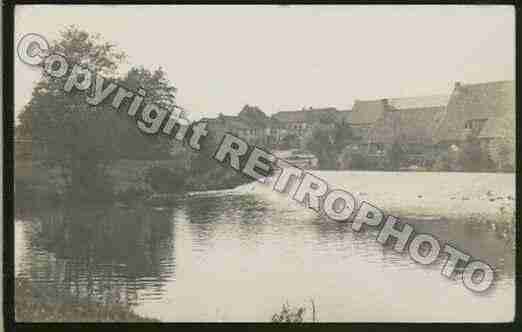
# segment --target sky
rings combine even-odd
[[[141,65],[152,70],[161,66],[178,90],[177,103],[192,112],[192,118],[222,114],[237,114],[245,104],[256,105],[269,115],[282,110],[296,110],[306,107],[335,107],[342,110],[351,109],[355,99],[389,98],[451,93],[455,82],[472,83],[515,79],[515,16],[513,6],[399,6],[317,6],[177,6],[151,5],[145,6],[87,5],[22,5],[15,8],[15,43],[28,33],[39,33],[51,41],[58,37],[59,31],[72,24],[91,33],[100,33],[106,41],[114,42],[129,56],[122,70]],[[23,63],[15,57],[15,111],[16,115],[30,99],[34,84],[40,76],[40,71]]]

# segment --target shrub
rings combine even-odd
[[[279,313],[275,313],[272,317],[272,322],[281,323],[298,323],[303,322],[303,316],[306,310],[304,307],[291,308],[287,302],[285,305],[284,303],[281,310]]]
[[[125,202],[139,200],[143,199],[151,195],[151,192],[148,190],[136,187],[130,187],[126,189],[119,191],[116,196],[118,200]]]
[[[271,321],[275,323],[300,323],[304,321],[304,313],[306,312],[306,308],[304,306],[300,306],[292,308],[287,302],[285,305],[284,303],[280,312],[273,315]],[[316,311],[315,304],[313,300],[311,300],[312,314],[312,321],[316,323]]]
[[[179,191],[185,189],[185,180],[186,176],[182,172],[173,170],[165,167],[157,166],[153,166],[146,170],[144,179],[145,179],[146,184],[150,186],[152,190],[158,193],[170,193]]]

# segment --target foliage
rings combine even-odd
[[[364,153],[360,151],[354,151],[348,147],[344,149],[339,159],[339,163],[343,169],[364,170],[369,170],[374,168],[374,162]]]
[[[176,192],[185,188],[185,178],[186,176],[183,171],[170,169],[165,167],[158,166],[154,166],[146,170],[145,176],[145,182],[157,193],[169,193]]]
[[[305,148],[312,152],[319,159],[319,167],[322,169],[334,169],[338,168],[338,158],[343,150],[353,137],[350,126],[346,124],[332,123],[327,125],[323,123],[315,126],[312,130],[312,134],[306,139]]]
[[[112,129],[111,115],[107,106],[91,107],[85,102],[85,96],[73,92],[66,93],[63,88],[67,75],[59,79],[51,78],[44,72],[41,80],[37,83],[30,101],[19,116],[21,124],[19,130],[22,135],[45,143],[47,150],[46,166],[53,168],[59,168],[70,193],[82,195],[86,191],[96,192],[100,190],[104,193],[110,191],[108,182],[103,183],[106,168],[115,157],[115,133]],[[72,26],[61,32],[61,38],[50,46],[52,52],[62,53],[71,63],[81,63],[96,71],[108,76],[114,75],[119,63],[123,60],[124,54],[116,50],[115,45],[101,41],[99,35],[91,35]]]
[[[118,154],[121,158],[130,159],[146,159],[150,160],[167,159],[171,158],[169,152],[172,148],[172,143],[170,138],[163,135],[148,135],[143,133],[137,128],[135,120],[127,115],[125,111],[126,107],[124,105],[121,111],[117,113],[120,116],[114,124],[118,139]],[[177,89],[171,84],[166,74],[161,67],[151,71],[142,67],[132,67],[119,82],[122,85],[134,91],[141,89],[145,90],[146,94],[143,103],[153,103],[167,110],[173,110],[176,106],[176,93]],[[137,117],[141,116],[138,111]]]
[[[287,303],[283,305],[281,310],[279,313],[275,313],[272,317],[272,322],[277,323],[299,323],[303,322],[303,316],[306,310],[306,307],[299,307],[293,308]]]
[[[19,116],[20,124],[17,130],[21,136],[43,143],[46,151],[44,165],[52,169],[59,169],[68,192],[78,199],[108,199],[112,194],[112,186],[107,175],[108,167],[118,158],[139,159],[152,158],[156,159],[167,158],[171,143],[166,138],[142,134],[136,126],[136,121],[127,115],[125,111],[116,112],[107,102],[96,106],[90,106],[85,99],[88,91],[79,93],[74,89],[68,93],[62,90],[68,75],[58,79],[51,77],[44,71],[40,80],[35,86],[32,97]],[[89,33],[71,25],[61,32],[60,39],[51,44],[50,51],[63,54],[70,64],[81,64],[108,79],[116,81],[131,89],[144,88],[147,93],[146,102],[154,101],[162,106],[171,108],[175,106],[175,89],[168,80],[164,71],[160,68],[152,72],[142,67],[132,69],[122,78],[117,77],[119,66],[125,58],[125,54],[117,49],[114,44],[102,41],[100,35]],[[95,80],[92,76],[91,91]]]
[[[399,170],[400,167],[405,158],[406,154],[400,143],[396,140],[391,146],[387,152],[386,154],[387,156],[387,163],[388,161],[387,169],[395,171]]]
[[[474,139],[469,139],[462,144],[462,147],[458,156],[458,163],[461,168],[465,171],[482,171],[491,170],[493,166],[492,162],[489,157],[486,151],[483,151],[478,140]]]
[[[281,311],[273,315],[271,321],[275,323],[299,323],[304,322],[304,315],[307,309],[303,306],[291,307],[288,303],[283,304]],[[316,308],[315,303],[313,299],[311,299],[311,310],[312,322],[316,322]]]
[[[255,106],[251,106],[247,104],[243,107],[241,111],[239,112],[238,117],[243,119],[247,121],[248,123],[259,126],[263,127],[267,125],[269,119],[265,113],[262,110]]]
[[[278,148],[284,150],[286,150],[299,147],[299,137],[295,134],[289,134],[282,138],[281,142],[278,144]]]
[[[495,167],[486,150],[482,148],[479,140],[475,139],[468,139],[458,146],[454,145],[450,146],[446,151],[441,151],[437,157],[432,167],[432,170],[437,171],[458,171],[471,172],[490,171]]]
[[[157,322],[157,320],[145,318],[138,315],[133,312],[128,305],[118,304],[110,304],[90,303],[86,301],[79,303],[57,303],[54,294],[47,294],[43,291],[36,288],[29,280],[17,278],[15,281],[15,311],[16,321],[21,322]]]
[[[491,157],[496,164],[498,170],[505,171],[514,171],[516,163],[516,116],[514,111],[508,112],[496,121],[496,123],[500,138],[495,139],[493,143],[497,148],[492,150]]]
[[[503,171],[508,171],[512,172],[515,171],[515,165],[516,161],[515,156],[515,146],[511,144],[512,143],[504,140],[502,140],[497,143],[498,147],[496,151],[492,157],[495,159],[498,170]]]
[[[119,191],[116,195],[116,196],[119,201],[128,202],[132,201],[143,200],[150,196],[152,194],[150,191],[143,188],[133,187],[129,187],[129,188]]]

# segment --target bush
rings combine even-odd
[[[304,313],[306,312],[306,308],[304,306],[300,306],[293,308],[287,302],[285,305],[284,303],[280,312],[273,315],[271,321],[275,323],[300,323],[304,321]],[[311,300],[312,314],[312,321],[316,323],[316,311],[315,304],[313,300]]]
[[[458,156],[458,163],[461,168],[465,171],[485,171],[492,170],[494,167],[493,163],[486,152],[482,149],[478,140],[468,140],[462,144],[462,147]]]
[[[306,310],[304,307],[291,308],[288,303],[283,304],[281,311],[277,313],[272,316],[272,322],[281,323],[285,322],[288,323],[298,323],[303,322],[303,316]]]
[[[157,166],[153,166],[146,170],[144,179],[146,183],[151,187],[154,192],[159,193],[170,193],[179,191],[185,188],[185,182],[186,175],[183,174],[183,172],[173,170],[165,167]]]
[[[117,200],[125,202],[140,200],[144,199],[151,195],[152,193],[148,190],[135,187],[130,187],[126,189],[119,191],[116,196]]]
[[[351,152],[345,161],[347,169],[362,170],[369,170],[374,168],[374,166],[369,158],[364,154],[360,152]]]

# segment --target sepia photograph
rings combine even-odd
[[[515,5],[43,5],[14,5],[13,40],[13,104],[9,114],[13,152],[13,219],[4,219],[4,237],[11,238],[12,268],[3,271],[13,293],[13,318],[17,323],[56,322],[119,322],[174,323],[180,322],[317,323],[338,322],[509,323],[515,321],[516,231],[516,154]]]

